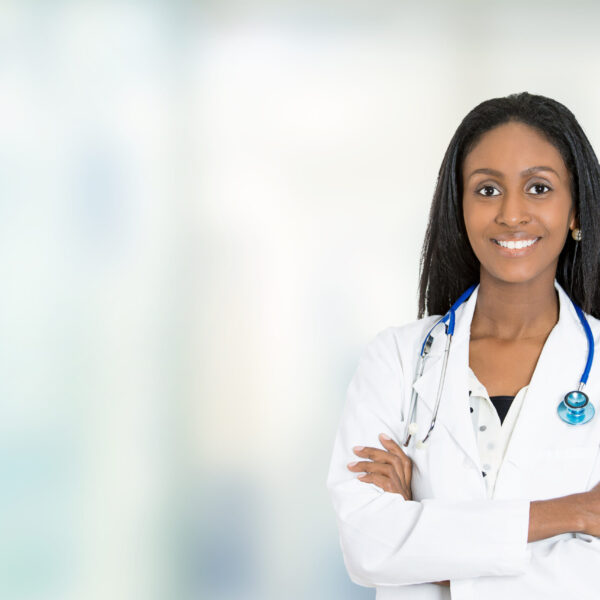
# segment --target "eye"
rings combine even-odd
[[[538,195],[546,193],[552,189],[547,185],[543,183],[536,183],[531,185],[529,189],[532,190],[537,188],[538,191],[534,192],[534,195]],[[546,189],[540,191],[539,188],[544,188]]]
[[[483,185],[478,191],[477,189],[477,193],[483,196],[487,197],[496,196],[500,194],[499,190],[493,186],[491,185]],[[487,193],[487,192],[492,191],[492,193]],[[481,193],[485,191],[486,193]],[[494,191],[498,193],[493,193]]]

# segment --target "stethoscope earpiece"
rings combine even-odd
[[[561,419],[568,424],[575,425],[586,423],[592,419],[595,413],[594,406],[590,403],[589,398],[584,392],[578,390],[567,393],[562,402],[558,405],[557,412]]]

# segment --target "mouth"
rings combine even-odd
[[[513,249],[520,249],[525,248],[531,246],[537,242],[541,238],[537,237],[529,239],[523,240],[524,239],[515,240],[500,240],[492,239],[496,244],[504,248]]]
[[[491,240],[505,256],[521,256],[530,252],[541,238],[539,237],[533,237],[535,238],[523,239],[501,240],[493,239]]]

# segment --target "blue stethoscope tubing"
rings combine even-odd
[[[567,424],[574,425],[587,423],[593,418],[595,411],[583,389],[587,382],[593,361],[595,345],[591,329],[582,309],[572,300],[574,308],[586,334],[588,349],[587,361],[577,390],[567,393],[557,407],[558,416]],[[446,314],[434,324],[427,334],[423,342],[417,366],[415,381],[422,376],[426,359],[433,343],[432,333],[439,324],[445,324],[446,341],[441,371],[432,418],[428,431],[423,440],[416,443],[417,448],[424,448],[435,426],[445,378],[450,348],[455,325],[455,312],[461,304],[469,298],[478,284],[474,284],[463,293],[450,308]],[[413,386],[404,435],[404,447],[408,446],[411,437],[417,433],[416,412],[418,401],[418,393]]]

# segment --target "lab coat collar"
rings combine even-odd
[[[505,460],[518,467],[524,460],[550,446],[577,439],[581,444],[587,434],[574,438],[573,431],[585,427],[567,425],[558,417],[556,409],[565,394],[578,387],[587,357],[587,343],[584,331],[570,299],[560,285],[555,281],[559,302],[559,319],[546,340],[528,388],[525,400],[506,451]],[[445,380],[435,428],[441,425],[446,428],[454,440],[475,464],[479,466],[479,453],[468,404],[468,376],[470,329],[476,304],[479,285],[469,299],[456,310],[455,334],[452,341]],[[445,339],[444,328],[440,324],[434,333],[434,342],[422,376],[414,382],[413,387],[419,394],[419,401],[429,409],[429,416],[433,413],[441,370]],[[600,418],[592,419],[594,430]],[[433,428],[432,437],[437,433]]]
[[[468,407],[468,370],[470,327],[476,304],[479,284],[469,298],[455,311],[455,329],[450,349],[446,374],[435,427],[431,434],[433,438],[438,427],[445,427],[459,446],[476,465],[479,461],[477,444]],[[413,388],[419,395],[419,405],[424,405],[429,409],[425,423],[428,428],[430,416],[433,414],[440,377],[446,338],[444,325],[438,325],[432,333],[434,341],[425,363],[423,374],[414,381]],[[419,433],[419,440],[424,436]]]
[[[599,369],[594,364],[585,390],[596,411],[596,416],[586,425],[570,425],[561,420],[557,413],[557,407],[567,393],[577,389],[587,361],[588,347],[586,335],[570,298],[556,281],[560,305],[558,321],[546,340],[532,376],[524,401],[505,454],[505,461],[518,468],[546,453],[554,451],[559,455],[567,453],[575,449],[598,448],[598,434],[600,421],[598,414]],[[587,314],[596,344],[598,339],[595,320]],[[495,489],[502,494],[502,471],[499,475],[500,488]],[[596,455],[588,453],[590,458]]]

